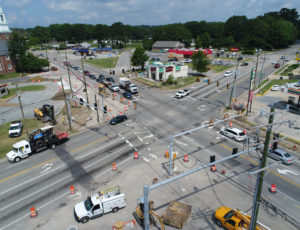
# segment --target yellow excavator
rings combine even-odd
[[[43,108],[35,108],[34,111],[34,115],[36,118],[37,119],[42,121],[43,123],[50,122],[51,125],[55,125],[56,123],[56,121],[54,115],[54,106],[52,105],[45,104],[41,107]]]
[[[133,212],[133,215],[140,226],[144,227],[144,198],[142,197],[140,197],[137,202],[136,210],[137,211]],[[163,223],[163,218],[153,211],[154,207],[154,202],[152,201],[150,201],[148,205],[149,205],[149,220],[150,224],[156,224],[155,218],[159,221],[161,226],[161,230],[165,230],[164,221]]]

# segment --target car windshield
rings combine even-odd
[[[16,130],[20,128],[17,126],[12,126],[11,125],[10,130]]]
[[[287,158],[290,158],[292,156],[290,154],[286,153],[283,155]]]
[[[244,136],[246,134],[243,132],[239,132],[239,136]]]
[[[93,206],[93,204],[90,197],[88,197],[88,199],[84,201],[84,205],[87,211],[91,210]]]
[[[229,211],[224,217],[224,219],[230,219],[233,215],[234,214],[233,210]]]
[[[15,147],[11,150],[16,153],[18,152],[18,148],[15,148]]]

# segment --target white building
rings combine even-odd
[[[154,62],[153,64],[147,67],[148,71],[147,72],[147,77],[152,80],[157,81],[165,81],[169,78],[168,77],[172,75],[174,79],[176,79],[186,77],[188,76],[188,66],[186,65],[181,64],[173,62],[170,62],[166,64],[164,64],[160,62]]]
[[[10,30],[8,25],[4,14],[1,7],[0,8],[0,34],[6,34],[11,33],[11,30]]]

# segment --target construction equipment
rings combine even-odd
[[[140,197],[137,201],[136,211],[132,213],[136,220],[139,224],[140,226],[144,227],[144,198],[142,197]],[[158,220],[159,220],[161,226],[161,230],[165,230],[163,218],[153,211],[154,207],[154,203],[155,202],[151,201],[148,203],[149,207],[149,216],[150,224],[156,224],[154,217]]]
[[[249,229],[249,228],[251,221],[251,216],[237,209],[232,209],[228,207],[222,206],[216,210],[215,214],[215,218],[218,226],[223,227],[224,227],[229,230],[238,230]],[[258,230],[272,230],[258,221],[255,229]]]
[[[54,115],[54,106],[52,105],[45,104],[41,107],[43,108],[35,108],[34,111],[34,115],[36,118],[37,119],[42,121],[43,123],[50,122],[51,126],[52,125],[56,124],[56,121]]]

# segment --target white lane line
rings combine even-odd
[[[175,141],[175,142],[182,145],[187,146],[188,144],[181,142],[180,142],[176,140]]]
[[[148,163],[151,161],[145,157],[142,157],[142,159]]]
[[[149,154],[152,158],[153,159],[157,159],[157,156],[153,154]]]
[[[153,134],[151,134],[142,138],[146,139],[144,138],[149,138],[153,137]]]
[[[141,142],[143,142],[143,140],[140,136],[136,135]]]
[[[44,176],[50,173],[54,172],[63,167],[68,167],[64,164],[61,164],[61,165],[57,167],[52,169],[45,173],[28,180],[22,183],[8,189],[0,193],[0,195],[4,194],[19,187],[31,182]],[[81,156],[77,158],[74,159],[77,160],[78,160],[90,155],[100,150],[98,149],[96,149],[92,151],[87,153],[87,154]],[[113,143],[113,144],[118,141],[118,140],[114,142]]]

